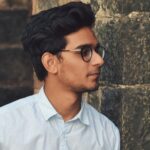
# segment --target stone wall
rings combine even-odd
[[[136,1],[132,0],[128,1],[128,0],[123,1],[115,0],[111,1],[107,0],[103,0],[95,1],[91,0],[91,3],[96,13],[97,20],[95,29],[98,37],[107,48],[107,56],[105,60],[105,64],[102,70],[102,74],[101,78],[99,91],[89,94],[90,99],[90,103],[105,114],[119,126],[121,134],[122,144],[122,149],[125,150],[146,150],[150,149],[150,82],[150,17],[150,2],[140,0]],[[99,93],[101,93],[101,97],[100,98]]]
[[[90,3],[96,15],[96,24],[95,29],[98,38],[101,42],[107,48],[105,62],[101,72],[100,86],[98,91],[87,94],[86,95],[89,99],[89,103],[93,105],[98,111],[100,111],[106,115],[119,127],[121,134],[121,150],[150,150],[150,43],[150,1],[138,0],[82,0],[83,2]],[[31,7],[28,0],[0,0],[0,9],[0,32],[4,36],[0,36],[0,103],[1,105],[23,96],[31,94],[33,92],[32,69],[29,59],[24,59],[26,54],[22,50],[20,43],[20,34],[28,17]],[[36,13],[43,9],[45,9],[66,3],[72,0],[33,0],[33,13]],[[35,81],[34,82],[34,88],[36,92],[41,85],[34,74]]]
[[[27,0],[0,0],[0,106],[1,106],[17,99],[31,94],[33,93],[33,71],[31,63],[29,58],[27,54],[23,51],[22,46],[20,42],[20,37],[26,22],[31,11],[31,1]]]

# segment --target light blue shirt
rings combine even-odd
[[[50,103],[47,98],[44,92],[43,87],[39,93],[19,100],[7,105],[0,108],[0,150],[120,150],[120,141],[119,132],[117,128],[110,120],[100,113],[98,112],[91,106],[85,102],[82,102],[81,110],[74,118],[66,122],[63,121],[62,117],[58,114],[54,108]]]

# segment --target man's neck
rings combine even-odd
[[[81,99],[82,95],[80,94],[75,93],[65,90],[61,88],[56,88],[54,84],[53,83],[53,87],[51,87],[52,83],[51,85],[49,84],[45,84],[44,86],[44,90],[46,95],[48,99],[55,109],[62,117],[65,120],[63,121],[67,121],[71,119],[80,111],[81,105]]]

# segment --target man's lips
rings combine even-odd
[[[96,72],[98,71],[94,72],[91,72],[86,75],[89,76],[94,76],[98,77],[100,74],[100,72]]]

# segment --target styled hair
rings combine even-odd
[[[93,25],[95,21],[95,17],[90,5],[80,2],[71,2],[64,5],[45,10],[35,15],[31,16],[26,26],[22,36],[22,43],[25,51],[29,52],[33,65],[34,69],[39,80],[44,80],[47,75],[47,72],[42,63],[41,60],[43,53],[48,52],[53,53],[51,54],[57,55],[67,44],[67,42],[64,37],[65,36],[69,34],[77,31],[83,27],[88,27],[92,28]]]

